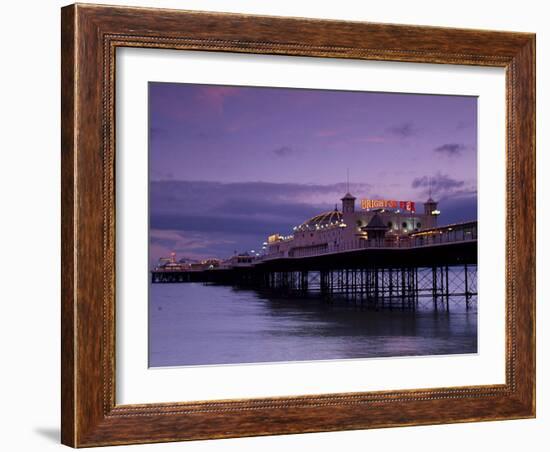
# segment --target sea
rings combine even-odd
[[[360,359],[390,357],[468,354],[477,353],[477,311],[475,302],[468,310],[463,298],[451,299],[449,310],[435,309],[431,301],[420,301],[416,310],[386,309],[376,310],[348,299],[334,299],[330,301],[314,295],[306,297],[277,296],[271,293],[220,285],[208,285],[201,283],[150,284],[149,303],[148,355],[150,367],[190,366],[327,360]]]

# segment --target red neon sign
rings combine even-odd
[[[383,199],[361,199],[361,208],[365,210],[368,209],[374,209],[385,208],[396,209],[398,208],[410,212],[415,212],[415,202],[411,201],[381,200]]]

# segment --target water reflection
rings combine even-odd
[[[374,311],[349,301],[336,299],[329,303],[319,297],[299,298],[285,298],[248,290],[239,290],[226,286],[206,286],[199,283],[183,284],[156,284],[151,286],[149,313],[149,366],[169,366],[248,363],[429,355],[475,353],[477,349],[477,314],[474,310],[466,311],[457,300],[450,312],[425,308],[414,311],[386,310]]]

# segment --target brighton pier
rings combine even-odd
[[[468,310],[477,300],[477,221],[437,226],[437,218],[440,213],[431,197],[424,203],[422,212],[417,213],[415,203],[409,201],[361,200],[359,211],[355,209],[356,198],[348,193],[342,198],[342,208],[320,214],[295,227],[290,235],[271,234],[258,252],[237,254],[224,261],[211,259],[196,263],[177,261],[174,255],[163,260],[151,273],[152,283],[187,283],[192,282],[229,285],[240,288],[271,292],[276,295],[297,297],[320,296],[328,301],[341,298],[373,308],[385,308],[416,309],[427,304],[435,309],[451,310],[452,305],[460,304]]]

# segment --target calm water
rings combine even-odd
[[[149,363],[151,367],[168,366],[320,360],[399,356],[477,353],[477,310],[467,312],[453,304],[450,313],[428,309],[412,311],[376,311],[363,309],[349,302],[337,301],[330,304],[315,298],[293,300],[270,298],[253,291],[236,289],[226,286],[206,286],[198,283],[184,284],[151,284],[149,315]]]

